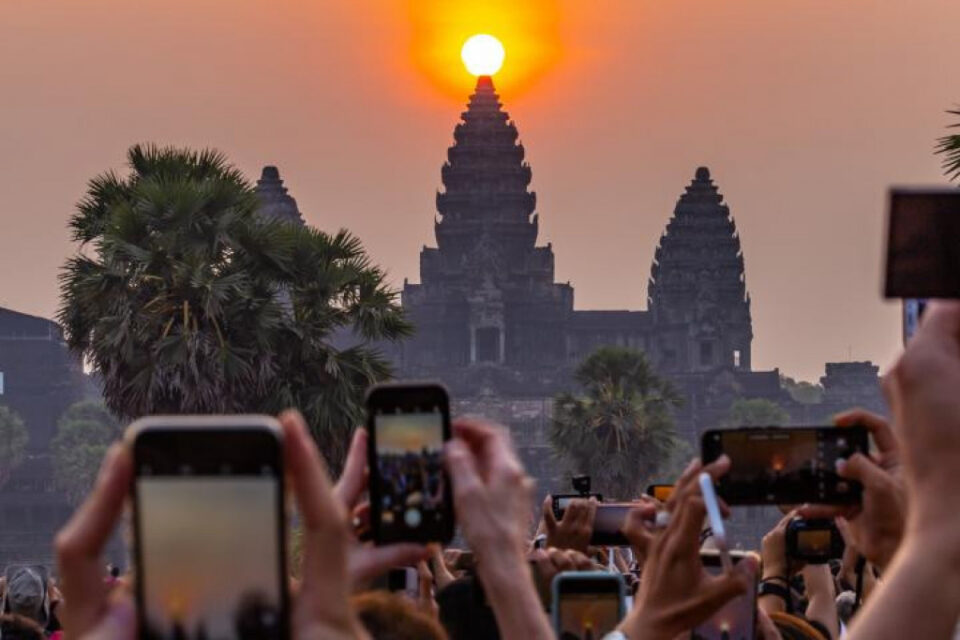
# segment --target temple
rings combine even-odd
[[[550,245],[539,246],[536,194],[529,189],[532,174],[515,124],[503,110],[490,77],[480,77],[440,172],[444,189],[436,195],[435,247],[423,247],[420,256],[421,283],[404,282],[402,302],[418,332],[402,346],[398,361],[400,377],[443,380],[456,398],[487,398],[487,406],[512,399],[545,399],[571,387],[573,368],[601,345],[623,345],[644,351],[659,372],[673,381],[686,400],[677,417],[680,431],[693,442],[702,430],[718,425],[737,397],[763,397],[787,406],[792,402],[781,386],[778,371],[751,370],[752,324],[740,240],[730,211],[706,167],[696,169],[659,241],[648,281],[648,311],[575,311],[573,286],[554,281],[554,255]]]

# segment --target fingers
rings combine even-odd
[[[857,408],[835,415],[833,420],[836,426],[841,427],[863,426],[870,432],[881,454],[888,454],[897,452],[899,446],[895,435],[888,421],[883,417],[871,412]]]
[[[480,477],[475,458],[473,454],[463,440],[456,438],[447,443],[445,447],[445,461],[451,480],[455,504],[460,508],[469,505],[471,501],[483,491],[483,483]]]
[[[360,427],[355,430],[345,462],[343,472],[334,487],[334,493],[337,499],[348,509],[353,509],[363,492],[367,487],[367,455],[368,435],[364,428]]]
[[[347,540],[346,511],[343,505],[335,498],[325,465],[308,431],[302,417],[297,411],[287,411],[279,417],[285,440],[284,450],[286,464],[292,483],[304,529],[304,558],[303,565],[305,586],[329,568],[319,558],[339,557],[345,562],[345,553],[335,548],[330,548],[331,543],[345,547]]]
[[[708,616],[717,611],[730,600],[748,591],[750,584],[754,582],[759,565],[755,557],[751,555],[747,555],[735,565],[733,570],[729,573],[722,575],[708,578],[703,590],[700,614]]]
[[[542,517],[548,536],[552,536],[556,530],[557,526],[557,521],[552,507],[553,501],[552,496],[548,494],[545,498],[542,507]]]
[[[71,604],[65,611],[72,633],[82,636],[96,625],[103,611],[106,597],[101,559],[101,553],[120,518],[125,500],[130,490],[133,468],[130,452],[124,445],[117,443],[108,450],[94,487],[86,500],[57,536],[55,544],[64,597]]]
[[[804,505],[797,510],[797,513],[800,517],[808,519],[832,519],[836,517],[845,515],[853,508],[849,506],[817,505]]]
[[[523,475],[523,468],[511,444],[508,431],[504,427],[480,420],[466,419],[458,419],[452,424],[455,435],[466,443],[478,462],[478,469],[482,477],[489,478],[491,473],[496,472],[500,478],[511,480]]]
[[[349,570],[351,585],[358,587],[385,574],[392,568],[404,566],[415,566],[430,554],[426,546],[410,543],[401,543],[383,546],[364,546],[355,548],[351,553],[349,565]]]
[[[889,480],[885,471],[884,471],[864,454],[856,453],[845,461],[841,459],[837,461],[837,472],[841,477],[858,481],[866,487],[876,487],[885,485]]]

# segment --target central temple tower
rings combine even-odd
[[[420,255],[421,284],[404,283],[402,302],[418,331],[403,347],[403,368],[406,374],[426,376],[451,367],[483,368],[506,366],[516,370],[560,365],[566,360],[565,322],[573,307],[572,287],[554,282],[554,256],[550,246],[537,246],[536,194],[528,189],[532,175],[515,125],[503,111],[490,76],[481,76],[460,123],[454,128],[454,140],[440,173],[445,190],[437,193],[436,248],[424,247]]]

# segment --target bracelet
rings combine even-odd
[[[757,592],[758,598],[769,595],[775,596],[781,598],[785,603],[789,603],[790,593],[788,589],[784,586],[763,580],[760,584]]]

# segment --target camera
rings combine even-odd
[[[842,536],[832,520],[809,520],[798,518],[793,520],[788,524],[786,532],[786,547],[788,557],[809,564],[824,564],[833,559],[841,558],[846,547]]]
[[[592,484],[590,475],[576,475],[571,478],[571,483],[574,491],[575,491],[582,496],[589,496],[591,492],[591,488]]]

